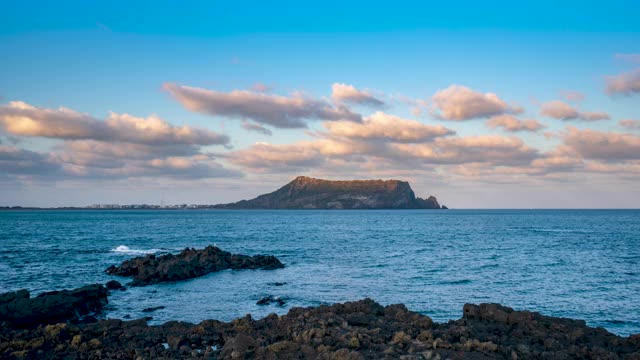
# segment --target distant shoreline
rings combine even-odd
[[[133,207],[113,208],[75,207],[22,207],[18,206],[4,207],[0,207],[0,211],[23,211],[28,210],[51,211],[79,211],[83,210],[98,211],[129,211],[134,210],[155,211],[188,210],[206,210],[229,211],[261,211],[265,210],[274,211],[300,210],[307,211],[321,210],[328,211],[379,210],[392,210],[396,211],[409,210],[435,210],[433,209],[400,209],[396,208],[358,209],[327,209],[283,208],[279,209],[267,208],[223,208],[206,205],[195,207],[149,207],[137,208]],[[601,211],[605,210],[618,211],[638,211],[640,208],[452,208],[446,210],[483,211],[540,211],[544,210],[563,211]]]

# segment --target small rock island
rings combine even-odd
[[[104,271],[109,274],[126,277],[130,276],[134,278],[130,286],[142,286],[164,282],[169,282],[189,279],[228,269],[238,270],[245,269],[252,269],[273,270],[285,267],[275,256],[261,255],[250,256],[226,252],[214,246],[209,246],[200,250],[187,248],[178,254],[167,254],[159,256],[152,254],[127,260],[118,266],[112,265]]]
[[[416,196],[408,182],[397,180],[362,180],[334,181],[300,176],[274,192],[262,195],[250,200],[244,200],[234,203],[214,205],[214,208],[231,209],[447,209],[440,205],[434,196],[423,199]]]

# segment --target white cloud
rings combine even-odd
[[[343,102],[374,106],[378,107],[384,105],[384,102],[373,95],[369,92],[365,90],[360,90],[351,85],[340,83],[334,83],[332,86],[332,98],[339,102]]]
[[[235,90],[229,93],[168,83],[163,87],[186,108],[192,111],[217,116],[223,116],[245,120],[249,119],[259,123],[270,125],[279,128],[306,128],[308,120],[338,120],[361,121],[361,115],[355,113],[343,106],[334,106],[323,100],[315,99],[296,94],[289,97],[239,90]]]

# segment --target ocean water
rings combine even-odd
[[[419,210],[315,211],[228,211],[222,210],[150,211],[0,211],[0,292],[27,288],[32,294],[116,279],[125,284],[129,279],[107,276],[103,270],[128,258],[154,252],[176,252],[186,247],[202,248],[212,243],[234,253],[275,255],[285,263],[286,269],[271,271],[225,271],[182,282],[156,285],[113,292],[105,317],[153,317],[152,324],[172,320],[198,322],[204,319],[230,320],[248,314],[260,318],[272,312],[285,313],[289,307],[349,301],[370,297],[383,304],[401,303],[438,321],[461,318],[463,303],[496,302],[519,309],[539,311],[547,315],[577,318],[620,335],[640,333],[640,210],[474,210],[424,211]],[[267,295],[280,296],[287,300],[287,306],[258,306],[255,301]],[[143,308],[166,306],[152,313],[142,313]],[[273,286],[273,282],[286,282],[284,286]]]

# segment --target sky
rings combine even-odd
[[[494,2],[321,2],[161,2],[11,1],[0,2],[0,206],[83,206],[93,204],[214,204],[250,198],[276,189],[299,175],[331,179],[397,179],[409,181],[418,197],[433,195],[450,208],[638,208],[640,192],[640,4],[636,1]]]

